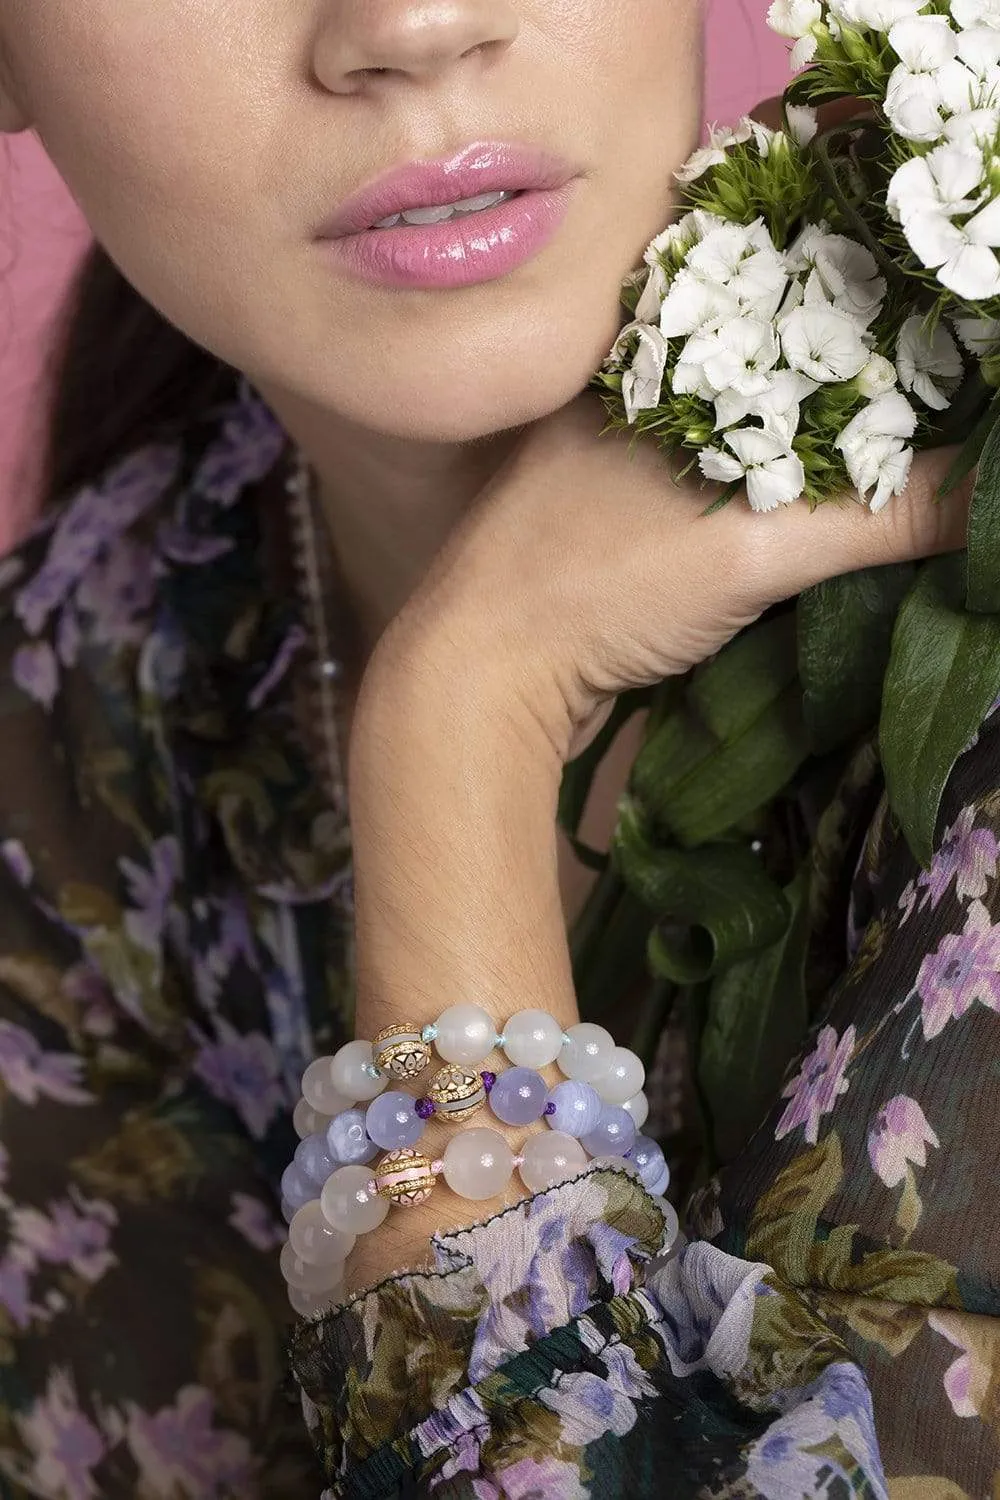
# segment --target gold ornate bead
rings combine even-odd
[[[398,1206],[413,1206],[426,1200],[434,1189],[437,1179],[431,1160],[426,1155],[411,1148],[399,1148],[389,1152],[379,1160],[374,1169],[374,1176],[379,1194]]]
[[[486,1104],[487,1094],[481,1074],[460,1064],[450,1064],[443,1067],[434,1075],[428,1090],[428,1095],[434,1104],[437,1116],[451,1123],[463,1122],[478,1112]]]
[[[419,1027],[412,1025],[392,1025],[378,1032],[372,1043],[374,1063],[382,1071],[397,1079],[403,1080],[415,1077],[425,1069],[431,1060],[432,1054],[430,1045],[424,1041]]]

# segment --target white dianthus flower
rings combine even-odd
[[[770,374],[780,358],[780,348],[773,324],[745,317],[729,321],[711,333],[694,334],[682,351],[674,378],[674,390],[678,389],[677,380],[680,370],[684,389],[717,393],[727,390],[746,397],[762,394],[770,385]]]
[[[686,185],[700,178],[708,169],[725,161],[728,149],[737,144],[741,144],[750,139],[752,131],[750,119],[744,115],[735,128],[710,124],[708,128],[709,138],[708,144],[696,150],[674,174],[676,180]]]
[[[916,213],[904,224],[904,233],[911,249],[924,266],[935,271],[938,281],[961,298],[971,301],[979,301],[1000,295],[1000,263],[995,252],[1000,245],[1000,200],[994,200],[959,227],[943,214],[930,212]]]
[[[727,484],[745,479],[748,501],[752,509],[759,512],[767,512],[798,499],[805,486],[805,474],[801,459],[777,435],[757,428],[747,428],[726,433],[724,442],[732,451],[728,453],[723,449],[704,448],[699,455],[699,465],[705,477]]]
[[[914,157],[896,170],[887,189],[887,208],[904,227],[918,214],[940,215],[947,219],[957,215],[970,213],[980,206],[982,199],[980,190],[984,179],[984,165],[982,151],[967,146],[941,145],[923,157]]]
[[[659,405],[662,385],[668,354],[668,345],[658,328],[636,321],[623,327],[611,352],[611,360],[623,358],[631,337],[637,336],[638,344],[632,356],[630,368],[624,372],[622,380],[622,395],[629,424],[633,423],[639,411],[655,408]]]
[[[928,334],[920,315],[911,315],[902,325],[897,343],[896,364],[900,384],[904,391],[913,393],[934,410],[945,410],[950,404],[950,397],[938,382],[952,388],[962,375],[963,367],[961,356],[948,330],[942,323],[938,323],[932,334]]]
[[[823,7],[819,0],[773,0],[767,11],[766,19],[767,25],[779,35],[796,40],[808,34],[813,27],[822,22],[823,16]]]
[[[829,232],[826,222],[805,227],[785,255],[788,269],[797,274],[810,269],[815,273],[826,300],[851,316],[863,327],[867,327],[880,312],[885,296],[886,284],[871,253],[862,245],[846,236]]]
[[[900,392],[889,392],[869,403],[849,422],[836,439],[834,446],[842,453],[851,481],[873,511],[880,510],[892,496],[900,494],[905,486],[912,460],[912,450],[905,445],[916,429],[916,415],[906,398]]]
[[[848,314],[828,304],[806,303],[784,316],[778,325],[782,351],[788,365],[820,383],[839,383],[853,379],[868,362],[869,351],[862,339],[857,321]]]
[[[818,121],[816,108],[806,105],[787,104],[784,109],[789,132],[798,146],[803,147],[809,144],[817,133]]]
[[[892,362],[881,354],[873,353],[865,366],[856,378],[857,387],[860,393],[870,401],[879,396],[895,389],[897,380],[896,370]]]
[[[1000,28],[1000,0],[951,0],[951,14],[957,25],[965,29],[980,26]]]
[[[970,317],[953,319],[953,325],[959,341],[966,350],[980,358],[982,358],[1000,343],[1000,320]]]
[[[830,0],[829,8],[832,16],[848,27],[887,32],[898,21],[910,16],[914,16],[924,9],[929,0]]]
[[[767,388],[752,395],[744,395],[731,390],[722,390],[715,399],[716,430],[726,428],[744,420],[749,416],[760,419],[765,430],[770,432],[790,447],[799,427],[801,401],[818,389],[818,384],[796,370],[772,370]]]
[[[683,268],[674,278],[661,305],[659,323],[661,333],[668,338],[685,337],[702,330],[716,327],[726,320],[740,316],[740,305],[736,296],[721,286],[703,280]]]

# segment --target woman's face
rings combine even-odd
[[[176,326],[260,385],[362,425],[399,436],[462,441],[552,412],[584,387],[619,327],[618,285],[670,214],[671,176],[697,137],[701,98],[701,0],[5,0],[0,15],[0,129],[35,127],[100,241],[133,285]],[[364,278],[317,233],[347,196],[401,163],[453,157],[472,142],[511,143],[555,152],[573,169],[564,218],[553,238],[515,269],[466,286],[435,289],[389,286]]]

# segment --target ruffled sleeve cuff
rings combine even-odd
[[[641,1283],[643,1265],[662,1251],[666,1224],[662,1209],[625,1169],[596,1165],[571,1181],[524,1200],[483,1223],[433,1238],[434,1269],[402,1274],[356,1296],[342,1308],[301,1326],[293,1342],[292,1365],[333,1495],[359,1498],[390,1493],[406,1476],[445,1476],[479,1466],[479,1434],[504,1432],[503,1414],[546,1385],[556,1364],[563,1370],[587,1353],[574,1326],[581,1319],[642,1324],[649,1311],[631,1295]]]

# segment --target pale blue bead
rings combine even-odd
[[[290,1224],[297,1210],[288,1200],[282,1197],[280,1206],[282,1215],[286,1223]]]
[[[281,1179],[281,1197],[296,1211],[310,1201],[319,1197],[319,1188],[309,1180],[297,1165],[293,1161],[285,1170]]]
[[[659,1177],[648,1189],[653,1196],[662,1198],[670,1184],[670,1173],[668,1165],[664,1164],[661,1174]],[[665,1206],[669,1208],[670,1204]]]
[[[596,1128],[581,1139],[584,1147],[591,1156],[624,1156],[635,1144],[637,1132],[631,1115],[620,1106],[604,1105],[601,1110]]]
[[[512,1067],[497,1077],[489,1096],[491,1110],[499,1120],[507,1124],[520,1126],[532,1123],[541,1118],[546,1104],[548,1089],[546,1082],[536,1070],[524,1067]]]
[[[423,1134],[425,1123],[416,1113],[414,1097],[401,1091],[390,1090],[377,1097],[368,1107],[365,1119],[367,1132],[372,1141],[383,1150],[389,1150],[413,1147]]]
[[[355,1165],[368,1163],[378,1152],[378,1146],[368,1137],[365,1121],[365,1111],[355,1108],[341,1113],[331,1120],[326,1132],[327,1146],[340,1165]]]
[[[651,1137],[639,1134],[629,1154],[629,1158],[639,1171],[644,1186],[650,1191],[659,1180],[666,1165],[664,1154],[661,1148]]]
[[[546,1104],[553,1104],[556,1110],[546,1116],[547,1123],[553,1130],[560,1131],[579,1139],[596,1129],[603,1109],[603,1104],[597,1092],[590,1084],[573,1080],[566,1080],[554,1086],[547,1095]]]
[[[318,1191],[340,1163],[329,1152],[325,1132],[310,1134],[301,1141],[296,1149],[293,1160],[295,1164],[301,1171],[316,1187]]]

